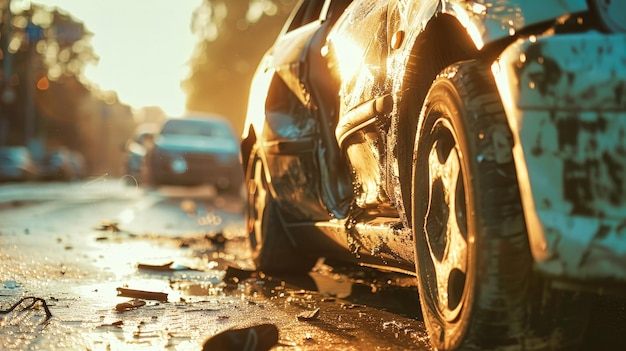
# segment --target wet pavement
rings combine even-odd
[[[0,186],[0,309],[7,312],[0,315],[0,349],[7,350],[200,350],[206,340],[226,330],[264,324],[274,324],[279,330],[278,342],[271,350],[430,350],[419,309],[413,278],[321,261],[309,275],[293,277],[271,277],[252,271],[243,231],[243,202],[240,194],[220,194],[210,187],[143,189],[126,185],[120,180],[101,178],[82,183],[58,184],[6,184]]]
[[[201,350],[206,341],[233,329],[264,325],[276,326],[279,338],[271,350],[431,350],[422,319],[414,277],[321,260],[309,274],[300,276],[271,277],[253,271],[243,231],[243,198],[241,194],[221,194],[209,187],[144,189],[126,185],[120,180],[103,177],[80,183],[0,184],[0,346],[0,350]],[[622,297],[595,297],[584,350],[626,350],[626,303]]]

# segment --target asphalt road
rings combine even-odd
[[[243,202],[240,194],[218,194],[212,187],[143,189],[126,185],[121,180],[104,178],[74,183],[0,184],[0,309],[7,312],[0,315],[0,350],[9,350],[200,350],[206,340],[225,330],[269,323],[275,325],[279,332],[278,344],[271,350],[431,350],[421,316],[414,278],[321,261],[307,276],[287,277],[268,277],[252,272],[243,231]],[[13,311],[8,310],[24,297],[33,297],[21,302]]]

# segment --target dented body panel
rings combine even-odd
[[[552,277],[590,282],[605,279],[626,283],[626,141],[625,53],[624,34],[600,34],[600,26],[588,23],[594,16],[586,0],[520,0],[514,1],[412,0],[304,0],[300,4],[261,63],[254,77],[243,138],[242,152],[244,171],[253,152],[262,160],[269,189],[281,208],[287,226],[315,228],[363,259],[367,256],[379,258],[381,263],[409,267],[415,264],[410,187],[416,132],[426,93],[436,76],[450,65],[467,60],[487,60],[491,62],[511,131],[486,128],[481,138],[493,142],[480,157],[502,163],[509,162],[512,147],[533,256],[540,271]],[[303,247],[316,238],[294,229],[291,240]],[[297,24],[309,4],[319,5],[319,16]]]
[[[437,349],[545,349],[574,347],[583,332],[586,307],[579,304],[581,295],[564,293],[558,289],[626,292],[626,26],[626,11],[622,2],[595,0],[302,0],[255,73],[241,151],[248,182],[248,234],[253,251],[271,260],[269,269],[282,269],[282,254],[309,270],[301,255],[349,258],[362,264],[416,275],[424,320],[432,343]],[[270,204],[275,213],[260,210]]]
[[[363,207],[371,208],[377,206],[398,208],[400,218],[409,210],[405,205],[409,200],[406,191],[401,193],[402,184],[406,182],[403,169],[410,168],[409,160],[402,156],[398,147],[406,137],[407,127],[400,120],[404,118],[402,108],[406,100],[417,98],[403,94],[413,94],[407,86],[407,76],[413,76],[427,84],[435,77],[429,72],[423,73],[419,68],[414,72],[407,70],[414,55],[425,56],[432,49],[423,43],[432,35],[426,31],[428,25],[444,15],[454,19],[465,32],[476,51],[515,35],[523,29],[570,14],[587,10],[586,0],[546,1],[537,0],[529,1],[441,1],[437,0],[415,1],[398,0],[386,1],[367,0],[354,2],[348,12],[341,17],[328,35],[328,42],[335,54],[329,56],[338,69],[341,84],[339,93],[340,113],[335,133],[356,172],[355,176],[358,186],[358,202]],[[355,119],[353,115],[365,106],[387,96],[393,97],[390,106],[385,109],[372,109],[370,113]],[[432,59],[438,60],[437,53]],[[351,143],[343,143],[351,138]],[[405,225],[410,225],[406,217]]]
[[[515,139],[514,153],[532,251],[539,269],[550,276],[583,281],[626,281],[626,35],[616,34],[585,33],[519,40],[504,51],[502,58],[492,66]]]

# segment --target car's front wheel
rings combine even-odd
[[[440,74],[431,87],[421,114],[416,142],[412,187],[413,205],[412,222],[415,239],[416,264],[421,305],[425,321],[433,346],[440,350],[459,349],[504,349],[508,347],[525,350],[568,349],[580,342],[585,324],[585,305],[578,302],[574,296],[550,290],[541,278],[534,273],[512,154],[512,138],[503,109],[488,66],[472,61],[450,67]]]

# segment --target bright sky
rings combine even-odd
[[[147,106],[159,106],[168,114],[173,116],[182,115],[184,111],[185,97],[179,82],[186,77],[188,70],[186,63],[191,56],[196,40],[190,31],[190,21],[193,10],[200,4],[202,0],[32,0],[35,3],[62,8],[78,21],[82,21],[90,32],[94,33],[91,43],[100,59],[97,65],[89,65],[85,72],[88,78],[99,86],[101,90],[112,90],[117,92],[121,101],[135,108]]]

